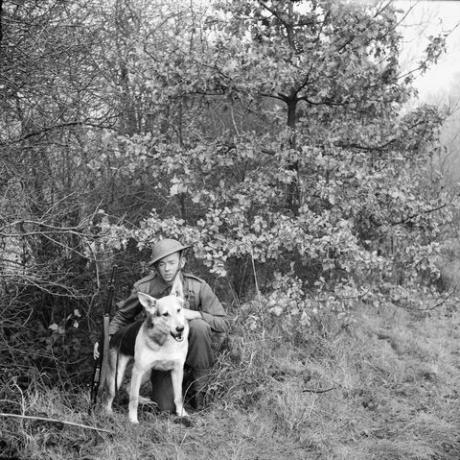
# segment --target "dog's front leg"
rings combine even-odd
[[[131,380],[130,388],[129,411],[129,419],[131,423],[137,424],[139,423],[137,413],[138,412],[139,394],[140,388],[142,381],[143,376],[145,372],[145,369],[138,365],[134,364],[133,366]]]
[[[116,392],[115,384],[116,380],[116,375],[117,351],[111,348],[107,351],[109,352],[107,364],[105,379],[103,387],[104,392],[103,395],[103,400],[102,404],[108,414],[112,414],[113,412],[112,405]]]
[[[171,377],[173,389],[175,407],[176,409],[176,415],[181,416],[188,416],[188,415],[183,406],[182,384],[183,378],[183,365],[179,365],[171,370]]]

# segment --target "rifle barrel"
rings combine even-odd
[[[110,315],[114,292],[114,284],[118,266],[114,264],[112,271],[108,287],[108,292],[103,318],[102,332],[100,342],[99,353],[99,357],[96,361],[93,374],[93,378],[91,387],[90,404],[90,412],[96,404],[100,387],[100,383],[104,382],[107,364],[107,354],[109,346],[109,337],[108,330],[109,332]]]

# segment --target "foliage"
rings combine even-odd
[[[446,185],[438,159],[443,155],[438,138],[443,118],[434,106],[407,107],[416,71],[400,74],[398,14],[391,2],[241,0],[206,2],[172,2],[160,0],[52,0],[30,1],[0,0],[0,346],[1,362],[0,397],[5,413],[71,420],[88,427],[72,428],[51,422],[0,418],[0,449],[6,455],[31,458],[105,457],[212,458],[419,458],[458,458],[456,435],[458,368],[455,361],[458,322],[455,299],[439,291],[439,254],[452,253],[457,235],[451,222],[458,217],[457,189]],[[210,411],[197,415],[186,429],[169,417],[144,411],[140,430],[127,429],[123,412],[109,422],[104,415],[86,415],[92,343],[96,339],[111,265],[119,264],[116,299],[123,298],[146,267],[150,245],[162,237],[175,237],[193,245],[188,262],[215,286],[229,310],[233,325],[229,348],[219,358],[209,390]],[[417,68],[422,71],[437,60],[444,47],[444,37],[431,37]],[[115,436],[93,430],[95,424],[114,431]]]
[[[414,286],[421,281],[431,281],[438,275],[434,263],[441,222],[449,221],[451,196],[441,188],[441,180],[430,171],[430,159],[438,147],[436,139],[441,120],[434,107],[424,107],[403,116],[397,112],[411,92],[410,79],[398,80],[398,35],[395,30],[396,14],[388,5],[363,6],[309,2],[305,11],[295,5],[278,2],[220,2],[214,16],[206,19],[207,49],[197,48],[195,59],[201,59],[208,72],[180,62],[189,77],[190,85],[186,88],[178,84],[187,98],[222,96],[231,112],[237,107],[249,114],[256,106],[261,118],[271,119],[270,130],[262,131],[238,124],[233,116],[232,129],[208,141],[204,132],[196,139],[196,130],[183,131],[179,142],[167,136],[136,135],[123,140],[128,171],[148,170],[155,196],[167,197],[165,205],[155,206],[150,216],[140,222],[139,228],[125,229],[125,241],[134,238],[142,249],[164,235],[178,237],[195,243],[194,254],[218,275],[232,274],[244,261],[253,259],[259,269],[276,266],[286,271],[294,261],[295,271],[310,289],[317,283],[330,290],[339,285],[370,287],[383,281]],[[205,65],[209,56],[213,56],[213,65]],[[184,109],[184,117],[193,113]],[[263,98],[276,101],[267,104]],[[269,289],[269,276],[264,282]]]
[[[1,1],[1,54],[0,147],[0,259],[2,263],[0,295],[7,308],[0,326],[14,344],[10,363],[17,363],[18,350],[40,340],[49,363],[72,365],[80,351],[89,352],[88,329],[94,337],[95,321],[101,310],[105,282],[113,262],[123,266],[118,297],[122,297],[145,266],[150,244],[167,235],[193,244],[192,262],[214,280],[232,288],[222,300],[235,303],[234,315],[241,301],[257,297],[247,313],[253,315],[256,332],[276,323],[282,335],[293,329],[299,337],[311,325],[317,311],[347,312],[356,298],[376,307],[389,298],[408,299],[415,291],[431,292],[439,273],[436,265],[444,229],[456,213],[456,189],[445,186],[433,160],[439,153],[438,132],[443,120],[434,106],[422,106],[410,111],[404,105],[413,93],[411,83],[415,73],[400,75],[398,17],[392,4],[319,1],[221,1],[211,4],[136,0],[19,2]],[[436,61],[444,45],[442,38],[432,36],[421,69]],[[271,317],[263,319],[261,308],[269,310]],[[31,328],[21,331],[22,321]]]

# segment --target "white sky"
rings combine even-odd
[[[416,86],[419,90],[419,94],[422,99],[431,95],[448,92],[450,87],[460,80],[460,1],[422,1],[409,0],[394,2],[397,7],[406,11],[410,8],[414,7],[401,25],[400,30],[404,38],[404,45],[402,57],[402,66],[409,68],[413,68],[427,44],[427,36],[436,35],[440,32],[450,32],[447,41],[447,53],[441,56],[437,64],[416,80]]]

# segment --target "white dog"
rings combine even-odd
[[[184,364],[187,355],[189,326],[183,312],[183,299],[174,295],[156,299],[146,294],[139,292],[138,297],[146,313],[145,319],[141,321],[122,329],[113,335],[109,345],[108,366],[104,387],[106,396],[104,405],[108,413],[112,413],[112,405],[116,390],[120,387],[128,362],[134,358],[132,371],[129,398],[129,420],[133,423],[138,423],[137,411],[139,402],[139,391],[144,375],[152,369],[171,371],[171,376],[176,414],[180,416],[188,416],[183,406],[182,385]],[[168,333],[163,333],[159,335],[156,326],[161,321],[166,321],[168,328]]]

